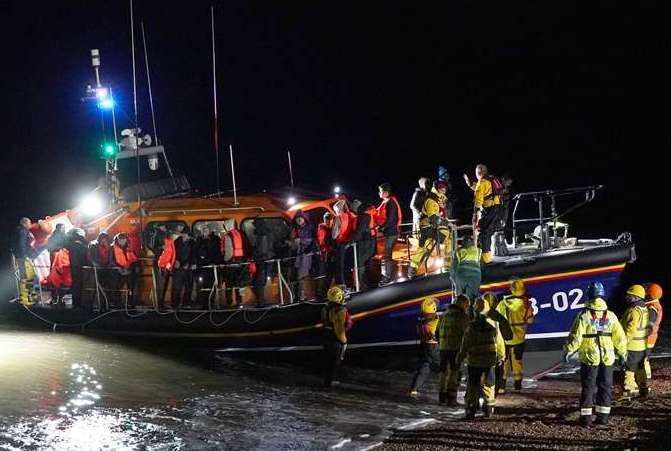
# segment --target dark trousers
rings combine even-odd
[[[324,340],[324,384],[326,387],[330,387],[334,379],[337,379],[337,375],[345,354],[346,348],[346,344],[341,343],[332,333],[327,333],[327,334]]]
[[[326,298],[327,292],[331,285],[335,272],[335,259],[334,255],[329,254],[324,256],[320,256],[319,263],[319,273],[320,277],[318,285],[318,298]]]
[[[491,252],[491,241],[493,233],[497,230],[499,214],[498,213],[498,206],[491,206],[493,207],[484,208],[478,224],[479,233],[478,234],[478,245],[482,252]]]
[[[421,343],[419,348],[418,365],[411,386],[411,390],[420,390],[429,376],[431,372],[438,372],[440,369],[440,360],[438,347],[437,343]]]
[[[594,403],[596,406],[596,411],[597,415],[609,415],[612,398],[613,370],[613,366],[608,366],[601,364],[597,366],[589,365],[582,363],[580,372],[582,389],[580,405],[582,409],[591,409]]]
[[[383,269],[383,279],[393,279],[393,268],[394,264],[393,257],[393,248],[398,236],[397,234],[393,235],[384,237]]]
[[[268,265],[272,265],[272,263],[260,262],[256,266],[256,271],[253,284],[253,289],[257,303],[261,303],[265,302],[265,295],[264,295],[268,272]]]
[[[341,285],[347,285],[348,276],[347,278],[348,269],[352,266],[350,262],[348,262],[348,256],[351,250],[347,247],[347,243],[336,244],[335,254],[336,252],[336,269],[335,276],[336,284]]]
[[[154,269],[156,288],[156,295],[158,307],[163,310],[164,304],[168,283],[170,279],[170,273],[166,271],[159,269],[156,260],[154,263]]]
[[[71,287],[72,303],[72,308],[78,309],[82,307],[82,300],[83,278],[84,276],[82,268],[71,268],[72,283]]]
[[[188,303],[190,299],[190,296],[193,285],[192,286],[193,281],[191,272],[192,271],[180,268],[174,270],[172,276],[172,291],[171,289],[172,304],[173,308],[179,308],[184,302]]]

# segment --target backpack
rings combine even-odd
[[[492,189],[492,193],[486,198],[491,198],[497,196],[503,195],[506,190],[505,186],[500,177],[492,175],[487,178],[490,182]]]

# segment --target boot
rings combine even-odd
[[[608,425],[609,418],[609,414],[601,414],[597,413],[596,418],[594,422],[595,425]]]
[[[592,415],[581,415],[580,417],[579,424],[584,427],[588,427],[591,426],[592,422]]]
[[[465,416],[464,419],[467,420],[474,420],[475,418],[475,409],[471,408],[467,408],[465,412]]]
[[[649,388],[647,387],[640,387],[639,390],[639,395],[642,400],[644,400],[648,398],[649,394]]]
[[[494,406],[485,405],[483,408],[484,417],[486,418],[490,418],[493,416],[494,412]]]
[[[447,398],[447,393],[445,392],[439,392],[439,404],[443,405],[446,404]]]
[[[522,380],[515,380],[514,383],[514,388],[516,391],[520,391],[522,388]]]
[[[459,405],[457,401],[457,399],[455,395],[451,395],[447,397],[446,402],[446,406],[449,407],[458,407]]]

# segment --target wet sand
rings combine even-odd
[[[653,359],[653,383],[650,397],[646,400],[615,401],[608,426],[580,427],[577,422],[579,416],[578,405],[580,386],[577,375],[551,375],[539,381],[536,387],[525,389],[519,393],[509,391],[497,399],[497,411],[494,418],[486,419],[479,417],[472,421],[455,420],[453,416],[446,416],[420,430],[396,430],[380,449],[387,450],[415,449],[524,450],[626,449],[671,449],[671,357]],[[620,393],[621,373],[616,373],[615,397]]]

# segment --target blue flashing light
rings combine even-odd
[[[109,110],[113,109],[115,104],[113,99],[111,97],[107,97],[98,102],[98,107],[101,109],[105,110]]]

